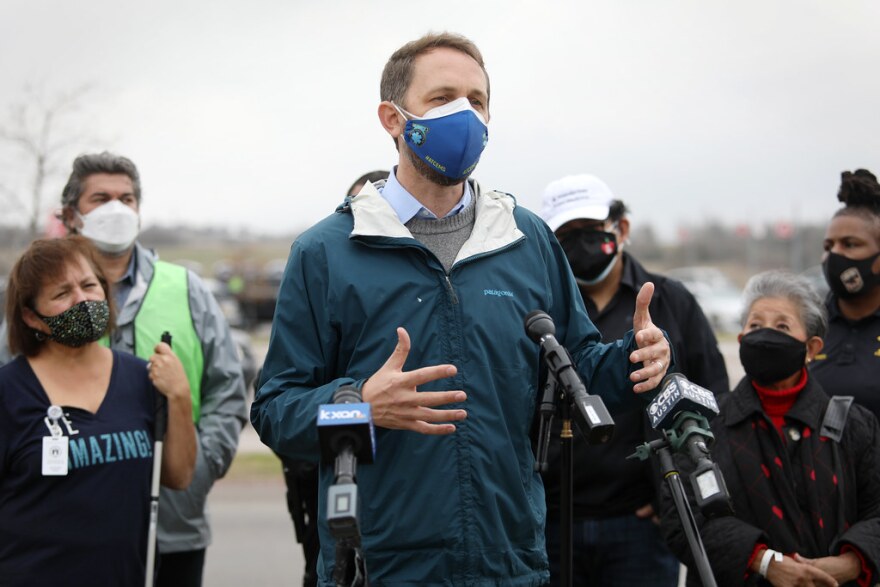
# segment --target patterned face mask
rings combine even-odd
[[[81,302],[54,316],[44,316],[36,313],[49,327],[51,332],[48,336],[60,344],[72,347],[79,347],[99,339],[106,332],[109,321],[109,306],[106,300],[87,301]]]

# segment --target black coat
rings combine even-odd
[[[871,412],[855,404],[851,406],[841,443],[820,437],[819,432],[829,398],[818,384],[810,379],[785,417],[784,442],[766,414],[750,381],[746,377],[734,390],[720,399],[721,414],[711,423],[715,439],[712,451],[714,460],[722,470],[736,515],[708,520],[691,504],[710,563],[719,586],[767,583],[754,573],[745,581],[748,561],[756,544],[763,543],[786,554],[798,553],[809,558],[837,555],[844,544],[854,545],[873,568],[873,582],[878,580],[877,571],[880,560],[880,424]],[[698,574],[668,488],[664,486],[662,501],[664,538],[679,558],[690,567],[688,585],[699,585]],[[690,496],[686,464],[676,457],[682,469],[682,481]]]
[[[718,394],[730,391],[724,360],[711,327],[695,298],[680,282],[648,271],[632,256],[623,253],[624,270],[618,292],[603,312],[598,312],[589,300],[585,300],[590,317],[606,342],[620,338],[631,329],[636,296],[644,283],[652,281],[656,288],[649,307],[652,322],[667,333],[674,361],[670,371],[681,372],[693,382]],[[645,417],[644,407],[637,406],[625,411],[614,413],[615,430],[610,443],[590,447],[577,433],[573,445],[574,518],[601,518],[631,514],[638,508],[656,501],[656,487],[661,478],[650,462],[626,459],[640,444],[655,437]],[[559,432],[561,418],[554,418],[549,471],[543,476],[550,519],[558,519],[561,499]],[[598,394],[602,390],[589,390]]]

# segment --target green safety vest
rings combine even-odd
[[[204,370],[204,360],[201,343],[195,329],[190,311],[187,271],[184,267],[161,261],[155,261],[153,275],[134,321],[134,354],[147,361],[153,354],[155,345],[161,341],[162,334],[167,331],[172,335],[172,348],[182,363],[191,391],[193,415],[194,422],[198,423],[200,415],[201,383]],[[105,346],[109,345],[109,340],[105,336],[101,341]]]

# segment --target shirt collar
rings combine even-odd
[[[126,271],[116,283],[118,284],[123,283],[130,285],[133,285],[135,281],[136,271],[136,256],[137,258],[136,250],[133,249]]]
[[[829,322],[841,320],[849,324],[854,325],[861,323],[863,321],[870,321],[880,317],[880,307],[871,314],[863,318],[856,320],[851,320],[845,317],[839,308],[838,299],[833,293],[829,293],[825,301]]]
[[[381,191],[382,196],[391,206],[403,225],[416,217],[420,219],[437,219],[436,215],[426,208],[396,180],[396,167],[395,165]],[[470,204],[473,197],[469,182],[465,180],[463,197],[444,217],[454,216]]]

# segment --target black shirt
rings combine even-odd
[[[851,321],[844,317],[839,308],[836,297],[832,294],[825,300],[829,318],[829,326],[822,351],[811,364],[811,373],[829,395],[853,395],[856,402],[868,408],[880,419],[880,309],[871,315],[856,321]]]
[[[603,336],[603,342],[620,338],[631,329],[637,294],[644,283],[651,280],[656,286],[649,309],[653,322],[667,333],[671,343],[676,371],[682,372],[692,381],[718,394],[729,390],[729,384],[724,361],[709,323],[692,294],[680,282],[647,272],[633,257],[623,252],[621,260],[624,264],[620,287],[610,303],[600,312],[589,298],[584,299],[589,316]],[[653,501],[659,481],[650,463],[626,459],[647,439],[650,430],[644,410],[640,408],[632,411],[614,413],[615,431],[612,440],[605,445],[589,446],[576,432],[573,444],[573,473],[574,513],[576,518],[601,518],[628,514]],[[549,468],[544,477],[549,515],[558,517],[560,493],[559,475],[560,457],[558,434],[554,434],[550,451]],[[589,393],[596,394],[602,390],[589,389]]]

